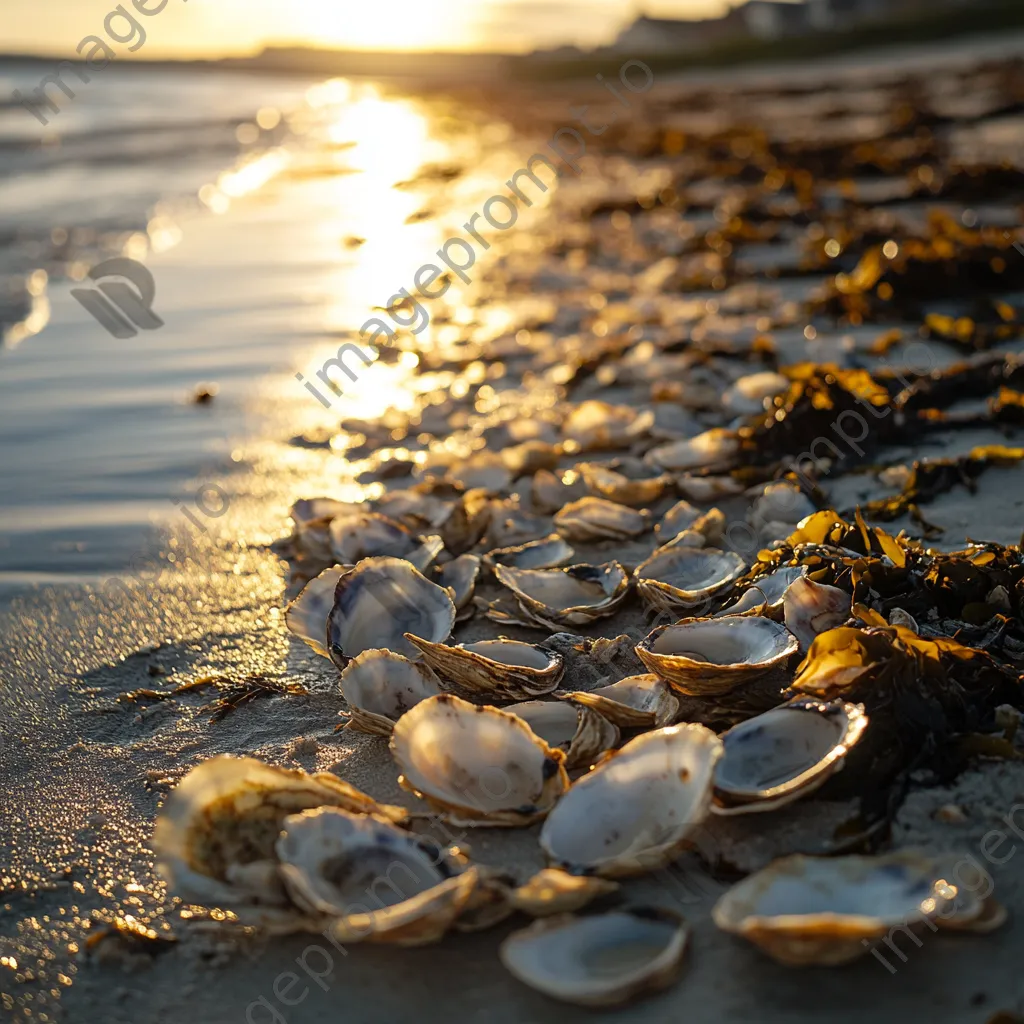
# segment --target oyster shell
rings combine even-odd
[[[804,698],[792,701],[735,726],[721,736],[725,751],[715,768],[715,802],[711,810],[721,815],[773,810],[811,793],[842,767],[847,753],[862,737],[869,721],[862,706],[836,701],[829,703]]]
[[[152,843],[159,869],[174,894],[187,902],[231,909],[245,923],[262,925],[272,931],[287,932],[305,927],[305,920],[289,902],[278,875],[274,845],[285,817],[298,811],[321,806],[336,806],[348,811],[402,822],[407,816],[403,808],[379,803],[334,775],[278,768],[253,759],[222,755],[203,762],[188,772],[168,797],[157,818]]]
[[[748,416],[764,411],[768,402],[777,395],[787,391],[791,382],[781,374],[771,371],[762,371],[739,378],[723,393],[722,400],[723,407],[735,416]]]
[[[613,684],[587,692],[574,692],[564,695],[563,699],[572,700],[592,709],[617,726],[626,729],[644,729],[664,727],[673,721],[679,710],[679,701],[668,683],[652,673],[625,678]]]
[[[464,645],[451,646],[431,642],[407,633],[405,638],[421,652],[426,663],[445,679],[451,681],[463,696],[512,701],[528,700],[555,690],[563,674],[564,662],[560,655],[528,643],[505,639],[486,640]]]
[[[465,867],[465,860],[452,850],[438,852],[433,842],[403,831],[383,821],[364,815],[357,816],[332,808],[319,808],[286,817],[276,847],[281,877],[292,901],[314,918],[328,919],[330,936],[341,943],[366,941],[416,946],[438,941],[461,913],[477,884],[477,869]],[[378,904],[376,910],[366,907],[368,897]]]
[[[688,937],[688,928],[682,918],[667,910],[640,907],[578,917],[568,914],[536,921],[528,928],[512,933],[501,945],[499,952],[503,965],[521,982],[555,999],[583,1006],[598,1007],[619,1005],[672,984],[679,972]]]
[[[571,541],[590,543],[606,540],[620,540],[641,535],[649,528],[649,513],[636,511],[620,504],[600,498],[589,496],[564,506],[554,517],[554,525],[559,534]]]
[[[514,827],[527,825],[544,817],[568,787],[563,753],[542,741],[522,719],[493,707],[473,705],[447,694],[422,701],[399,720],[391,737],[391,751],[403,774],[399,784],[446,812],[451,820],[459,824]]]
[[[818,858],[796,855],[784,858],[739,883],[722,896],[712,911],[717,927],[748,939],[781,963],[793,965],[839,965],[866,955],[873,941],[916,923],[923,924],[927,914],[946,914],[958,895],[956,887],[946,881],[942,868],[936,860],[910,851],[874,857],[857,856]]]
[[[680,473],[697,469],[712,471],[728,469],[740,451],[740,441],[733,432],[722,428],[714,428],[689,439],[672,442],[654,448],[645,455],[644,460],[648,464],[669,472]]]
[[[556,568],[564,565],[574,557],[575,551],[561,536],[556,533],[542,539],[517,546],[492,550],[485,557],[485,562],[488,566],[501,565],[519,569],[535,569]]]
[[[455,621],[456,611],[448,591],[432,583],[406,561],[396,558],[381,557],[365,559],[339,579],[327,626],[328,648],[333,659],[341,668],[351,658],[369,649],[388,649],[415,659],[420,652],[403,637],[408,631],[433,641],[442,641],[449,636]]]
[[[777,482],[766,485],[761,496],[752,504],[748,519],[752,525],[759,528],[771,523],[798,524],[819,510],[796,485],[785,482]]]
[[[408,528],[380,513],[364,512],[336,518],[330,524],[331,552],[336,561],[345,564],[355,564],[365,558],[379,556],[403,558],[422,572],[431,565],[444,546],[440,536],[418,538]]]
[[[285,622],[289,631],[309,645],[318,654],[329,659],[330,655],[327,645],[327,624],[334,602],[334,597],[338,581],[353,567],[349,566],[336,566],[325,570],[307,584],[296,598],[285,608]]]
[[[647,411],[640,413],[630,406],[614,406],[599,400],[586,400],[574,408],[565,419],[562,426],[563,435],[577,444],[581,452],[602,449],[625,448],[648,431],[655,420],[653,412]]]
[[[506,465],[500,453],[483,450],[474,453],[456,467],[449,470],[447,480],[462,490],[481,489],[494,493],[498,493],[508,488],[512,480],[512,473]]]
[[[695,548],[672,545],[657,550],[635,570],[634,575],[639,596],[651,607],[666,612],[684,611],[705,607],[711,600],[727,591],[746,569],[743,559],[737,554],[712,548]]]
[[[699,618],[657,628],[636,647],[637,654],[650,670],[668,681],[678,690],[690,696],[709,696],[723,694],[761,678],[786,661],[798,648],[798,641],[783,626],[763,617],[726,616],[719,618]]]
[[[710,807],[714,766],[722,753],[722,742],[704,726],[687,724],[660,729],[637,737],[574,784],[554,808],[541,829],[540,844],[549,862],[574,874],[594,874],[610,877],[638,874],[655,869],[673,860],[687,845],[695,829],[706,819]]]
[[[615,460],[608,463],[581,463],[576,468],[581,474],[589,490],[595,495],[619,504],[634,507],[648,506],[657,502],[674,484],[672,476],[651,468],[639,460]]]
[[[552,521],[547,515],[539,515],[519,508],[514,499],[510,499],[504,502],[492,502],[491,519],[487,533],[487,541],[491,549],[521,545],[549,536],[552,531]]]
[[[806,651],[819,634],[843,625],[851,616],[852,596],[839,588],[818,584],[806,578],[799,578],[790,585],[784,596],[784,619],[786,626],[797,638],[802,649]]]
[[[747,587],[736,602],[719,612],[714,616],[759,614],[780,622],[784,615],[784,596],[792,583],[806,575],[807,569],[803,566],[787,566],[759,578]]]
[[[610,880],[593,877],[581,877],[553,868],[544,868],[523,884],[510,892],[509,899],[513,908],[534,917],[545,917],[560,913],[568,913],[581,909],[595,899],[619,890],[619,884]]]
[[[596,711],[585,706],[555,701],[525,701],[514,705],[506,710],[524,720],[534,732],[549,745],[564,751],[566,755],[565,765],[568,770],[589,766],[602,754],[618,745],[620,737],[618,728]]]
[[[519,570],[497,565],[494,570],[497,579],[513,593],[525,622],[555,630],[564,625],[584,625],[614,613],[629,592],[630,578],[618,562],[610,562],[600,565],[576,565],[562,569],[540,570]]]
[[[566,504],[584,497],[587,489],[582,477],[576,472],[571,470],[561,474],[542,469],[535,473],[531,487],[531,501],[534,508],[541,512],[548,513],[556,512]]]
[[[736,481],[729,476],[699,476],[684,473],[676,477],[676,488],[681,497],[691,501],[706,503],[740,495],[744,490],[743,484]]]
[[[464,611],[468,609],[472,610],[472,601],[481,565],[481,557],[473,554],[463,554],[435,570],[438,585],[448,590],[458,614],[458,620],[465,618]]]
[[[430,668],[387,650],[366,650],[350,661],[341,674],[340,685],[344,697],[349,706],[350,719],[347,728],[383,736],[390,736],[395,722],[408,710],[424,699],[441,693],[441,687]]]
[[[668,542],[684,531],[691,529],[701,517],[701,512],[685,500],[681,500],[665,513],[664,517],[654,528],[655,535],[664,543]]]

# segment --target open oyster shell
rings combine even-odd
[[[674,481],[670,475],[651,468],[639,460],[616,460],[608,463],[581,463],[576,468],[581,474],[587,486],[594,495],[618,504],[633,507],[650,506],[659,500],[673,485]]]
[[[673,473],[681,473],[698,469],[714,471],[730,468],[740,449],[739,438],[730,431],[720,428],[715,428],[687,440],[670,442],[652,449],[645,455],[644,460],[648,464]]]
[[[763,617],[728,616],[719,618],[697,618],[655,629],[636,648],[636,653],[649,669],[689,696],[706,696],[726,693],[744,684],[756,681],[787,660],[798,648],[797,640],[781,625]]]
[[[291,906],[279,879],[274,845],[286,816],[305,809],[328,806],[399,822],[407,817],[404,808],[381,804],[332,774],[283,769],[252,759],[224,755],[206,760],[190,771],[170,794],[158,816],[152,842],[159,869],[173,893],[184,901],[231,909],[243,923],[257,924],[279,933],[307,927],[305,917]]]
[[[607,540],[621,540],[642,535],[649,527],[649,513],[636,511],[625,505],[604,499],[588,496],[564,506],[554,517],[554,524],[557,532],[571,542],[591,543]]]
[[[665,727],[674,720],[679,710],[679,701],[668,683],[652,673],[628,677],[610,685],[586,692],[574,692],[564,695],[563,699],[572,700],[592,709],[617,726],[626,729],[644,729]]]
[[[336,561],[343,564],[355,564],[366,557],[389,556],[405,559],[421,572],[426,570],[445,546],[439,536],[419,538],[405,526],[378,512],[362,512],[334,518],[330,526],[331,550]]]
[[[430,668],[389,651],[376,649],[365,651],[352,660],[341,673],[340,682],[342,693],[349,706],[350,719],[347,728],[383,736],[390,736],[395,722],[408,710],[422,700],[442,693],[439,683]]]
[[[805,578],[799,578],[792,583],[785,593],[783,603],[785,625],[798,640],[802,649],[806,651],[819,634],[842,625],[851,617],[852,596],[839,588],[822,585]]]
[[[555,630],[565,625],[583,625],[613,614],[628,594],[631,579],[619,563],[611,562],[601,565],[579,565],[549,570],[518,570],[495,565],[495,574],[498,580],[512,592],[525,619],[531,623]]]
[[[714,766],[722,753],[722,742],[704,726],[687,724],[657,730],[637,737],[574,784],[549,815],[540,833],[540,844],[550,863],[576,874],[596,874],[609,878],[651,871],[673,860],[688,844],[695,829],[706,819],[711,801]]]
[[[566,752],[566,768],[570,770],[591,765],[600,755],[618,745],[620,736],[618,728],[596,711],[584,706],[554,701],[525,701],[514,705],[506,710],[524,720],[536,734],[548,744]]]
[[[863,736],[868,723],[863,706],[836,701],[826,703],[802,697],[736,725],[721,736],[725,753],[715,767],[715,800],[711,811],[724,815],[773,810],[809,794],[817,789],[842,767],[847,753]]]
[[[427,641],[408,633],[405,638],[422,652],[424,661],[445,679],[451,681],[462,696],[472,699],[485,698],[491,700],[521,701],[549,693],[556,688],[563,674],[564,662],[558,654],[525,642],[504,639],[486,640],[464,645],[451,646]]]
[[[460,824],[515,827],[527,825],[544,817],[569,785],[563,762],[566,755],[542,741],[522,719],[493,707],[474,705],[447,694],[422,701],[399,720],[391,737],[391,752],[403,773],[399,783],[447,813],[452,821]]]
[[[667,910],[639,907],[580,917],[568,914],[536,921],[529,927],[511,934],[501,945],[499,954],[505,967],[521,982],[555,999],[583,1006],[598,1007],[619,1005],[672,984],[678,974],[688,938],[688,928],[682,918]]]
[[[404,638],[409,632],[433,641],[442,641],[450,635],[457,614],[449,591],[430,582],[410,564],[402,559],[381,557],[365,559],[339,579],[327,626],[328,647],[333,660],[341,667],[351,658],[369,649],[388,649],[412,658],[419,657],[419,651]]]
[[[557,533],[542,539],[513,547],[494,549],[485,556],[485,563],[490,567],[501,565],[518,569],[540,569],[560,567],[573,558],[575,553],[573,548]]]
[[[684,531],[691,529],[701,517],[701,512],[687,501],[681,500],[665,513],[662,519],[654,528],[655,534],[663,544],[668,542]]]
[[[448,590],[457,611],[457,622],[470,617],[473,611],[472,601],[481,565],[481,557],[473,554],[463,554],[437,569],[435,578],[438,585]]]
[[[332,808],[319,808],[286,817],[276,847],[281,877],[292,901],[313,917],[327,918],[330,935],[339,942],[365,941],[415,946],[438,941],[455,921],[470,898],[477,881],[476,868],[466,868],[465,860],[452,850],[438,852],[435,844],[377,819]],[[374,910],[366,907],[369,900],[379,905]]]
[[[957,887],[948,881],[938,861],[910,851],[874,857],[857,856],[818,858],[796,855],[786,857],[740,882],[721,897],[713,911],[713,919],[720,929],[748,939],[781,963],[793,965],[836,965],[849,962],[867,953],[872,943],[893,930],[925,924],[926,916],[954,914]]]
[[[572,410],[563,422],[562,431],[564,436],[577,444],[582,452],[594,450],[625,448],[649,430],[654,420],[653,411],[640,412],[629,406],[615,406],[605,402],[591,399],[581,403]]]
[[[296,598],[285,608],[285,622],[289,631],[309,645],[315,652],[325,657],[330,657],[327,645],[327,622],[334,604],[334,596],[339,580],[350,570],[352,566],[335,566],[322,572],[307,584]]]
[[[746,567],[742,558],[737,554],[709,548],[695,548],[674,545],[659,549],[634,571],[639,596],[651,607],[666,612],[684,611],[703,608],[715,597],[724,593],[744,572]]]

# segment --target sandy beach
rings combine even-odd
[[[1024,40],[1018,38],[806,67],[654,78],[628,109],[593,81],[496,94],[401,95],[367,83],[312,84],[293,134],[259,152],[227,159],[204,203],[176,217],[181,241],[146,255],[165,328],[127,343],[105,336],[55,275],[48,290],[49,326],[0,355],[0,443],[36,445],[9,470],[25,500],[6,506],[0,578],[0,1020],[164,1024],[232,1022],[581,1021],[593,1013],[553,1002],[510,977],[496,950],[521,919],[419,949],[331,944],[313,934],[271,938],[174,899],[153,863],[152,823],[171,789],[193,766],[223,752],[339,776],[382,802],[423,806],[399,786],[386,739],[338,727],[347,711],[334,666],[287,631],[283,608],[321,567],[294,540],[293,503],[316,497],[362,502],[459,470],[471,439],[494,435],[497,451],[514,447],[507,423],[531,422],[539,443],[559,436],[561,403],[594,400],[664,413],[662,442],[737,422],[720,411],[724,384],[747,372],[808,364],[917,378],[1020,353],[1024,258],[1005,238],[1019,238],[1024,158]],[[826,853],[859,804],[827,793],[770,814],[717,819],[709,843],[661,872],[623,882],[627,902],[665,906],[686,916],[693,930],[679,983],[603,1019],[660,1022],[931,1020],[936,1024],[1016,1020],[1024,1008],[1018,965],[1024,945],[1024,748],[1020,734],[1008,757],[973,756],[951,780],[913,773],[880,845],[972,857],[1011,919],[992,935],[931,934],[842,968],[787,969],[714,926],[710,909],[736,878],[788,852]],[[814,450],[813,419],[793,437],[757,436],[778,458],[827,458],[817,505],[846,517],[877,502],[868,523],[951,552],[971,541],[1018,546],[1024,521],[1024,465],[1010,456],[888,511],[915,461],[1021,445],[1021,427],[966,391],[925,428],[909,413],[827,432],[831,451]],[[464,281],[434,302],[423,332],[403,331],[326,406],[302,386],[376,317],[506,181],[551,139],[581,105],[608,129],[527,208],[508,231],[489,227]],[[1000,287],[915,280],[914,301],[885,306],[881,291],[828,291],[837,273],[850,279],[869,248],[926,236],[960,241],[981,281],[998,242]],[[434,837],[468,848],[474,860],[524,879],[543,866],[536,825],[521,829],[461,828]],[[727,538],[748,565],[771,539],[750,514],[767,458],[730,493],[692,502],[745,529]],[[285,681],[297,692],[258,698],[215,716],[211,685],[172,695],[174,688],[210,677]],[[578,562],[642,564],[656,544],[647,531],[630,539],[574,542]],[[89,947],[89,936],[126,914],[173,941],[154,948]],[[460,644],[501,635],[538,644],[545,633],[486,617],[483,606],[454,630]],[[635,600],[579,635],[642,639],[652,616]],[[761,192],[760,156],[771,151],[808,170]],[[122,401],[123,418],[100,421],[89,415],[91,394]],[[1000,827],[1008,834],[1001,864],[982,857],[987,834]],[[556,469],[615,455],[565,449]],[[595,687],[581,658],[560,689]],[[485,573],[476,586],[481,604],[508,596]],[[1014,317],[981,316],[981,296],[1017,309]],[[507,545],[551,532],[512,522]],[[651,503],[653,524],[681,497],[674,491]],[[190,401],[203,382],[220,385],[208,406]],[[160,466],[136,485],[147,454]],[[307,87],[290,82],[281,110]],[[955,322],[972,318],[966,343]]]

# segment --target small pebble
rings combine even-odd
[[[960,806],[953,804],[946,804],[937,809],[934,815],[935,820],[950,824],[961,824],[967,821],[968,817],[966,813]]]

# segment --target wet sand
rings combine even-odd
[[[591,1014],[549,1002],[508,977],[494,951],[512,924],[419,950],[358,947],[333,957],[333,974],[317,952],[306,954],[307,972],[296,964],[311,940],[241,937],[208,921],[184,920],[155,874],[147,844],[159,800],[190,766],[219,752],[248,753],[275,763],[336,772],[378,798],[406,803],[384,740],[335,730],[343,707],[334,667],[288,636],[283,624],[287,566],[267,546],[289,532],[287,509],[294,498],[338,493],[345,462],[330,451],[284,444],[286,438],[333,419],[281,372],[256,413],[264,439],[268,422],[277,423],[276,440],[240,447],[242,469],[216,478],[233,495],[195,569],[101,597],[71,588],[18,598],[0,617],[3,675],[18,684],[2,691],[5,846],[0,956],[0,1000],[27,1020],[147,1022],[274,1020],[311,1024],[332,1020],[583,1020]],[[1019,921],[986,938],[923,934],[921,948],[902,941],[907,962],[893,958],[894,973],[870,956],[848,968],[807,972],[784,969],[714,928],[708,913],[724,885],[691,856],[670,877],[630,880],[627,898],[675,907],[693,922],[694,932],[682,979],[666,993],[606,1017],[641,1021],[898,1020],[925,1014],[939,1022],[985,1021],[998,1009],[1021,1009],[1024,996],[1016,968],[1023,948]],[[213,339],[211,307],[229,320],[257,287],[275,316],[262,341],[269,351],[319,316],[304,299],[305,273],[251,259],[254,252],[309,252],[305,236],[315,218],[275,217],[272,203],[258,215],[250,208],[205,224],[153,269],[186,331]],[[595,282],[576,290],[564,267],[544,262],[583,209],[630,191],[638,165],[606,156],[558,190],[555,225],[501,236],[466,303],[475,316],[473,358],[495,363],[512,328],[536,322],[542,299],[591,330],[585,300]],[[806,313],[784,309],[829,276],[824,259],[819,273],[777,278],[731,268],[723,287],[699,283],[700,266],[687,283],[675,330],[739,343],[760,330],[760,317],[776,317],[766,330],[788,362],[837,360],[851,353],[877,366],[867,348],[885,328],[873,322],[805,335]],[[983,836],[1024,799],[1024,771],[1016,762],[980,762],[946,790],[913,790],[893,823],[894,846],[978,853]],[[1022,528],[1024,468],[989,468],[973,496],[958,488],[923,507],[929,521],[946,528],[937,545],[959,547],[967,537],[1015,544]],[[211,725],[208,691],[164,701],[122,698],[139,689],[169,690],[177,683],[214,672],[279,676],[307,687],[309,695],[253,701]],[[119,913],[170,928],[180,941],[149,963],[127,957],[108,964],[79,958],[87,928]],[[810,126],[820,126],[827,100],[861,101],[864,139],[873,139],[890,107],[871,91],[836,86],[834,96],[768,97],[755,115],[777,127],[801,123],[791,105],[808,104]],[[889,437],[872,450],[871,463],[881,467],[926,453],[950,456],[987,443],[1014,444],[1001,426],[933,431],[926,442]],[[533,829],[473,831],[466,839],[476,859],[526,875],[540,864]],[[604,292],[626,288],[650,261],[612,208],[600,215],[610,268]],[[1021,123],[1019,112],[995,128],[980,116],[956,136],[987,163],[1013,156]],[[680,133],[723,125],[754,100],[710,98],[701,110],[691,94],[674,101]],[[836,508],[884,497],[894,492],[871,474],[852,473],[824,482]],[[1015,856],[992,870],[998,898],[1012,911],[1024,905],[1024,859]],[[1020,192],[1009,188],[995,200],[969,201],[994,222],[1019,223]],[[794,209],[792,239],[780,238],[768,264],[800,260],[806,228]],[[574,396],[629,400],[629,390],[599,380],[584,382]],[[594,632],[605,636],[643,628],[642,613],[632,608]],[[713,226],[720,195],[709,180],[710,206],[689,211],[704,232]],[[792,834],[813,836],[822,808],[792,816]],[[479,616],[456,634],[460,641],[497,633],[494,625]],[[997,106],[980,85],[973,97],[948,89],[947,102]],[[958,348],[928,340],[939,367],[964,357]],[[932,813],[948,803],[967,811],[962,824],[936,820]],[[743,521],[749,500],[723,503],[727,519]],[[917,218],[931,201],[919,197],[902,214]],[[918,533],[921,525],[908,518],[885,525]],[[517,312],[510,325],[489,319],[508,307]],[[548,123],[559,125],[559,103],[551,95]],[[201,257],[219,253],[216,279]],[[534,138],[542,112],[530,101]],[[663,289],[653,284],[645,295],[656,304]],[[299,971],[300,983],[288,990],[288,971]],[[634,565],[639,551],[614,552]],[[900,367],[899,346],[885,357]],[[310,365],[331,347],[323,340]],[[279,993],[301,1001],[287,1009]]]

